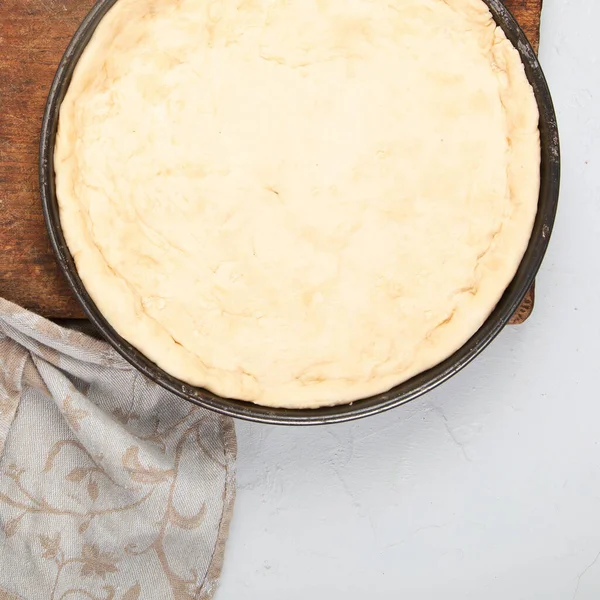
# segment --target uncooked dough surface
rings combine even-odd
[[[56,182],[63,229],[81,277],[93,300],[119,333],[170,374],[223,395],[268,405],[298,408],[343,403],[386,390],[448,357],[480,327],[513,277],[528,242],[537,207],[540,156],[537,106],[519,58],[481,0],[119,0],[103,19],[80,60],[61,109],[55,156]]]

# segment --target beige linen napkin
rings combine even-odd
[[[236,442],[232,421],[184,402],[148,380],[117,355],[105,342],[63,328],[0,298],[0,598],[34,600],[179,600],[212,598],[219,577],[234,499]]]

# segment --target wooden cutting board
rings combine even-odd
[[[93,0],[0,0],[0,296],[48,317],[61,318],[76,318],[84,316],[57,267],[45,230],[38,187],[38,145],[42,116],[48,91],[60,58],[77,27],[94,3]],[[542,0],[504,0],[521,25],[537,50]],[[533,288],[511,322],[520,323],[528,317],[533,307]]]

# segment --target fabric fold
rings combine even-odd
[[[0,298],[0,566],[0,597],[59,600],[67,599],[130,600],[165,598],[180,600],[211,598],[218,582],[234,499],[236,442],[232,420],[186,403],[138,373],[104,342],[61,327]]]

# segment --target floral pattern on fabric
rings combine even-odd
[[[141,600],[145,599],[202,600],[212,597],[218,581],[234,498],[235,434],[231,420],[188,404],[148,380],[122,360],[105,342],[61,328],[0,298],[0,566],[0,597],[34,600]]]

